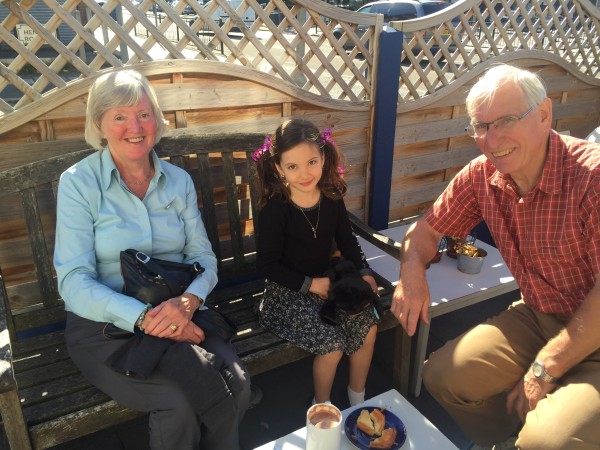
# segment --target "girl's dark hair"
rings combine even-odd
[[[276,164],[280,165],[282,154],[303,142],[313,143],[318,146],[324,159],[323,172],[320,180],[317,185],[323,194],[332,199],[338,199],[343,197],[347,190],[347,185],[342,176],[344,172],[345,160],[334,141],[329,136],[328,132],[321,133],[315,125],[305,119],[292,119],[284,122],[278,127],[273,135],[267,137],[265,145],[254,154],[257,170],[257,180],[259,199],[259,206],[264,206],[269,199],[274,197],[290,201],[290,192],[276,168]]]

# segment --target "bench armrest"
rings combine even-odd
[[[356,216],[348,211],[349,218],[354,231],[356,234],[380,249],[384,251],[396,259],[400,259],[401,251],[401,243],[398,242],[378,232],[363,222]]]
[[[10,341],[10,336],[7,319],[8,298],[2,274],[0,271],[0,394],[11,391],[15,391],[17,387],[12,364],[12,351]]]

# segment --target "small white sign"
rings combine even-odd
[[[36,35],[33,29],[29,26],[25,24],[16,24],[17,37],[24,45],[28,45],[32,41]],[[56,38],[56,33],[52,33]]]
[[[30,43],[33,39],[35,37],[35,33],[33,29],[27,25],[23,24],[18,24],[16,25],[17,35],[18,39],[24,44],[26,45]]]

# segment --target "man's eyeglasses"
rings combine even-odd
[[[466,127],[465,130],[470,137],[475,138],[482,138],[486,135],[490,125],[494,125],[495,129],[503,131],[507,131],[516,125],[516,123],[526,117],[537,105],[533,105],[526,112],[519,116],[513,115],[509,115],[503,116],[491,122],[481,122],[473,123]]]

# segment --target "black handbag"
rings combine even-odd
[[[150,257],[144,253],[133,249],[129,249],[120,252],[120,267],[123,280],[123,293],[139,300],[154,307],[166,300],[182,294],[188,287],[197,275],[203,273],[205,269],[198,263],[190,264],[173,262]]]
[[[120,264],[123,281],[123,293],[153,307],[168,299],[182,294],[198,274],[203,273],[205,269],[197,262],[190,264],[173,262],[150,257],[143,252],[131,249],[120,252]],[[195,312],[192,321],[202,329],[206,335],[216,335],[227,342],[238,332],[235,324],[213,306],[205,303],[204,307]],[[104,336],[112,338],[125,338],[134,335],[111,324],[107,324],[104,329]]]

